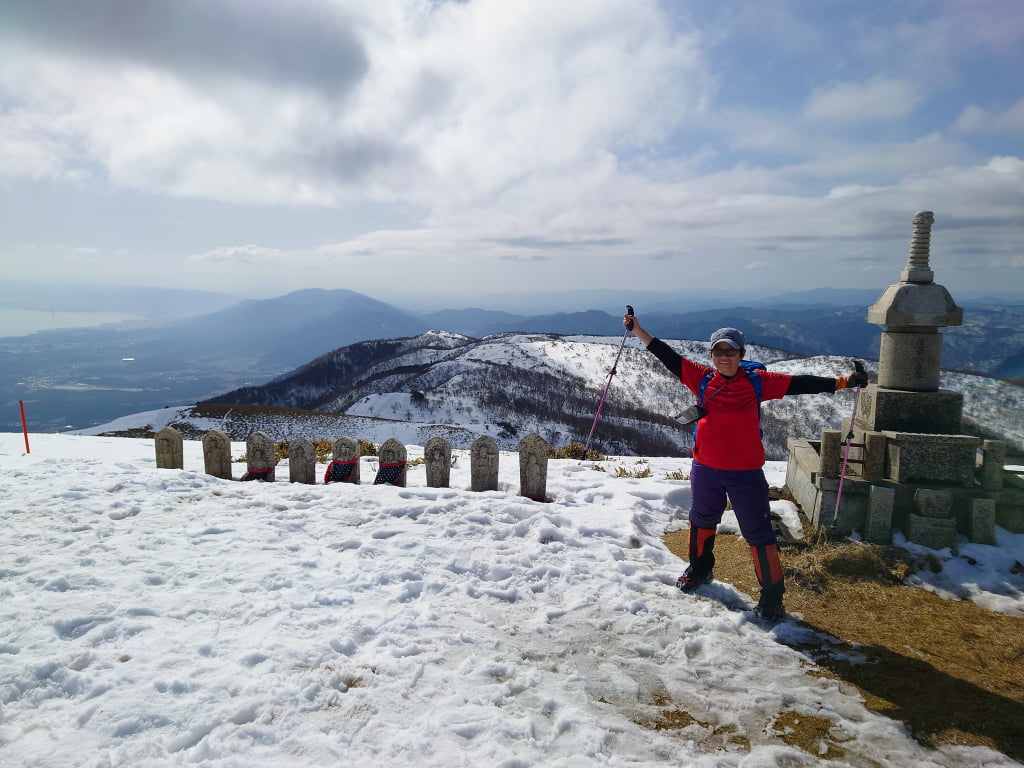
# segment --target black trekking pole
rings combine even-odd
[[[598,422],[613,378],[617,370],[617,365],[629,333],[633,329],[632,321],[630,321],[623,336],[605,388],[597,409],[591,428],[584,446],[583,453],[581,459],[586,460],[587,453],[595,430]],[[626,313],[631,316],[636,315],[632,306],[626,305]]]
[[[855,392],[855,398],[848,431],[846,438],[842,465],[840,473],[836,502],[833,519],[829,532],[829,538],[833,534],[837,526],[843,489],[851,443],[854,436],[854,425],[856,418],[861,387],[857,386]],[[854,364],[857,373],[865,373],[864,367],[861,361],[855,359]]]

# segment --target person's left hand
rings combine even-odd
[[[862,388],[868,386],[869,380],[863,365],[860,361],[856,361],[855,366],[856,370],[848,376],[837,378],[837,384],[836,389],[857,388]]]

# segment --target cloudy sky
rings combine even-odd
[[[579,288],[787,290],[820,287],[882,287],[896,280],[906,262],[915,211],[935,211],[931,265],[949,289],[1024,289],[1024,4],[1018,0],[735,0],[144,0],[7,0],[0,5],[0,252],[5,278],[213,288],[261,298],[307,287],[348,288],[387,300],[401,293],[473,294]]]

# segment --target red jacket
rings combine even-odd
[[[748,470],[761,468],[766,460],[761,435],[757,395],[749,378],[742,369],[730,380],[716,371],[705,388],[703,406],[708,414],[699,421],[692,458],[706,466],[726,470]],[[789,375],[762,370],[759,374],[762,382],[762,401],[782,398],[786,395],[793,377]],[[702,379],[712,368],[682,358],[680,380],[696,397]]]

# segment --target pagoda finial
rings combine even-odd
[[[931,283],[934,279],[934,273],[929,267],[931,227],[934,221],[934,214],[930,211],[922,211],[915,214],[913,221],[914,227],[908,263],[906,268],[901,275],[901,282],[920,283]]]

